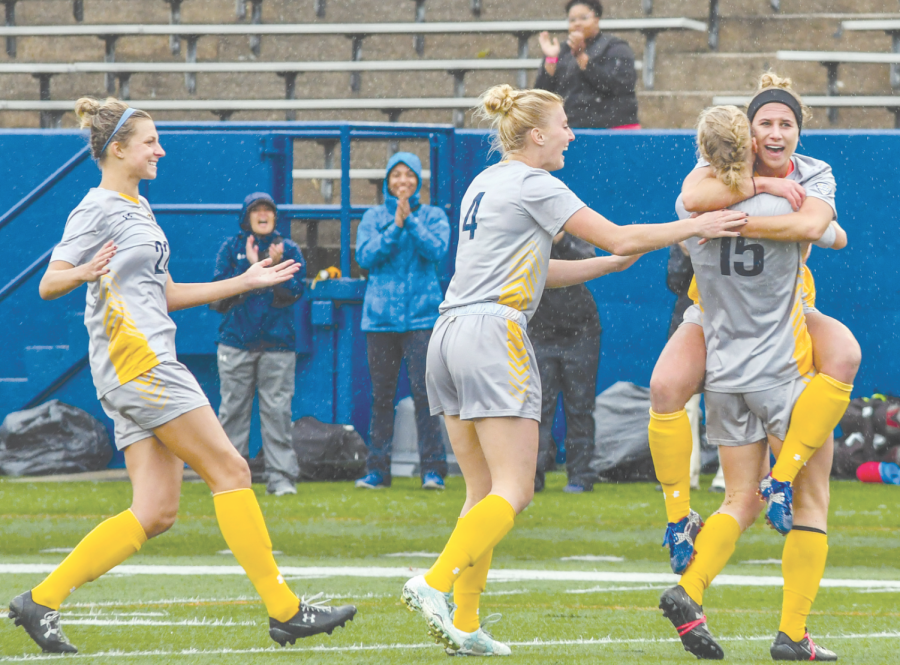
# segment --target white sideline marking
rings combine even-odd
[[[598,555],[579,555],[575,556],[569,556],[560,558],[561,561],[575,561],[598,562],[624,562],[625,558],[620,556]]]
[[[680,577],[670,573],[654,573],[587,571],[565,571],[514,569],[490,570],[488,580],[495,582],[549,581],[628,583],[674,585]],[[407,579],[415,575],[424,573],[425,569],[405,567],[281,567],[282,575],[300,578],[313,578],[334,577]],[[240,566],[121,565],[113,569],[113,573],[123,575],[223,576],[246,575]],[[782,587],[783,579],[779,576],[723,575],[716,578],[712,584],[720,586]],[[863,589],[878,588],[900,590],[900,580],[826,579],[821,580],[820,588],[850,588]],[[52,564],[0,564],[0,574],[48,574],[57,567]]]
[[[387,557],[403,558],[408,557],[438,558],[439,553],[422,552],[399,552],[397,553],[392,553],[381,555]]]
[[[779,559],[769,558],[770,559],[749,560],[741,561],[740,564],[761,565],[781,565],[782,561]]]
[[[57,548],[51,548],[40,550],[40,553],[65,553],[67,554],[72,552],[75,549],[71,547],[59,547]]]
[[[648,586],[616,587],[598,587],[600,586],[584,589],[578,589],[566,590],[565,593],[574,594],[600,593],[607,592],[631,591],[660,590],[668,588],[668,587],[664,585],[662,586]]]
[[[240,655],[262,653],[285,654],[285,653],[386,651],[397,650],[438,649],[438,645],[431,643],[418,643],[416,644],[385,644],[338,646],[320,646],[301,648],[288,648],[280,649],[276,647],[240,649],[227,649],[206,650],[194,649],[166,651],[162,650],[127,652],[122,651],[70,654],[48,654],[1,657],[0,662],[19,662],[48,660],[64,658],[68,660],[74,659],[111,657],[115,658],[161,656]],[[525,642],[508,642],[508,646],[527,647],[578,646],[632,644],[647,644],[680,643],[680,638],[632,638],[628,639],[606,638],[568,640],[536,640]],[[900,632],[882,632],[865,634],[829,635],[817,636],[823,640],[887,638],[891,639],[900,638]],[[727,642],[760,641],[772,641],[772,634],[758,636],[718,636],[716,640]]]
[[[170,627],[175,626],[198,627],[221,627],[254,626],[261,625],[258,621],[245,621],[237,622],[230,619],[194,619],[175,621],[165,621],[135,618],[127,619],[105,619],[99,618],[69,619],[66,615],[64,622],[66,626],[75,625],[102,626],[151,626]]]

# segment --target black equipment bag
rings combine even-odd
[[[300,471],[299,481],[322,481],[353,480],[363,475],[367,456],[367,448],[362,438],[353,426],[323,423],[312,417],[303,417],[292,424],[292,438],[293,446],[297,454]]]
[[[85,411],[56,400],[52,400],[33,408],[8,414],[0,427],[0,475],[23,476],[76,473],[105,469],[112,458],[113,452],[107,431],[103,424]]]
[[[900,398],[875,393],[871,398],[865,397],[852,399],[840,423],[842,436],[836,439],[832,473],[832,477],[856,479],[856,469],[862,464],[871,461],[897,463],[900,459]]]

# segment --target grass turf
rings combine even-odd
[[[74,593],[63,608],[63,626],[80,651],[79,663],[265,663],[300,659],[304,662],[355,663],[443,663],[445,654],[427,638],[420,618],[407,612],[398,599],[404,571],[394,578],[336,577],[288,580],[299,594],[322,591],[360,608],[356,620],[332,636],[313,637],[285,650],[270,646],[264,609],[244,576],[122,575],[114,572]],[[414,480],[397,479],[388,491],[357,491],[348,484],[304,484],[296,497],[273,498],[257,489],[281,566],[427,567],[433,559],[411,553],[438,553],[446,540],[465,495],[462,479],[450,478],[445,492],[421,492]],[[555,581],[489,582],[481,616],[500,611],[505,619],[494,628],[497,638],[512,644],[516,663],[692,663],[656,606],[662,584]],[[494,569],[584,570],[669,573],[665,551],[659,545],[665,520],[661,497],[650,484],[600,485],[589,495],[563,495],[564,476],[550,473],[548,487],[522,515],[494,555]],[[828,577],[874,580],[869,589],[822,588],[809,623],[812,633],[847,663],[895,663],[900,646],[900,612],[897,591],[884,592],[878,580],[900,580],[900,515],[897,488],[838,482],[833,484]],[[131,500],[128,483],[22,483],[0,480],[0,563],[57,563],[65,554],[40,551],[71,547],[100,520],[123,510]],[[769,663],[768,648],[777,628],[781,596],[779,587],[715,586],[706,595],[706,609],[714,634],[721,639],[728,661]],[[217,528],[209,492],[202,483],[184,485],[179,523],[168,533],[146,544],[128,564],[234,566]],[[746,563],[780,558],[783,539],[759,523],[744,534],[726,573],[779,576],[779,565]],[[0,623],[0,664],[39,654],[22,630]],[[42,574],[4,573],[0,575],[0,599],[8,599],[40,581]],[[696,491],[692,503],[706,516],[718,506],[721,496]],[[621,557],[621,561],[560,560],[585,556]]]

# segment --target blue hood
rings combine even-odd
[[[384,204],[391,216],[395,215],[397,207],[398,199],[389,192],[388,185],[389,175],[391,171],[397,164],[402,163],[412,170],[416,175],[418,180],[417,188],[409,200],[411,210],[416,211],[420,206],[419,195],[422,185],[422,168],[420,159],[415,154],[407,152],[397,152],[389,159],[386,170],[386,175],[383,184]]]
[[[259,202],[267,202],[275,211],[275,226],[277,230],[278,215],[277,205],[274,200],[269,194],[262,192],[255,192],[248,195],[244,200],[239,219],[239,225],[243,233],[241,235],[245,240],[248,235],[254,235],[260,251],[266,251],[270,244],[280,242],[282,239],[276,229],[271,233],[264,235],[253,234],[250,227],[249,214],[251,208]]]

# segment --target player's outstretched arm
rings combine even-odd
[[[612,256],[600,257],[578,260],[562,260],[550,259],[546,284],[546,288],[561,288],[583,283],[608,274],[625,270],[636,262],[643,254],[638,254],[629,256]]]
[[[706,213],[691,218],[665,224],[641,224],[625,226],[616,225],[588,207],[583,207],[569,218],[563,227],[567,232],[608,252],[620,256],[625,256],[644,253],[669,246],[692,237],[712,238],[742,235],[741,231],[746,222],[747,216],[743,212],[724,210]]]
[[[207,304],[254,290],[272,287],[287,281],[301,268],[294,260],[285,261],[275,266],[271,266],[271,258],[253,264],[245,273],[229,279],[206,283],[177,283],[173,281],[170,274],[166,288],[166,294],[168,311],[171,312]]]
[[[108,264],[112,258],[116,254],[117,248],[111,239],[87,263],[77,266],[65,261],[57,260],[50,263],[39,285],[39,294],[43,300],[54,300],[67,294],[87,282],[93,282],[109,272]]]

